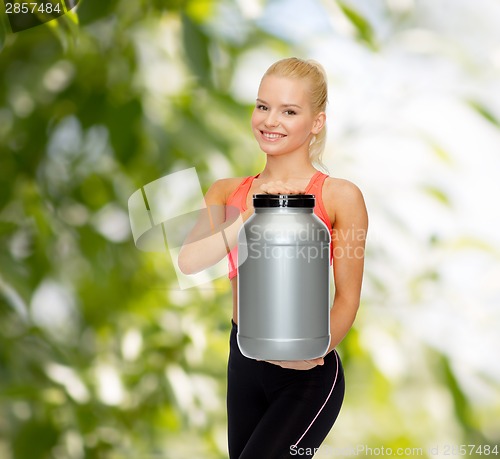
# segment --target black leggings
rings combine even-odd
[[[250,359],[242,355],[237,343],[237,325],[233,323],[230,339],[230,352],[228,366],[228,384],[227,401],[229,454],[231,459],[280,459],[294,457],[311,459],[331,429],[339,413],[343,401],[345,385],[341,361],[335,350],[324,357],[324,366],[317,366],[309,370],[300,370],[286,369],[267,362]]]

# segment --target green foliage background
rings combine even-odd
[[[130,195],[141,186],[180,168],[196,167],[205,191],[214,178],[213,164],[224,164],[233,175],[248,175],[261,165],[247,127],[252,108],[232,99],[229,89],[238,55],[260,46],[282,55],[302,54],[300,48],[268,34],[254,24],[236,40],[226,37],[210,26],[210,19],[222,2],[217,0],[83,1],[79,7],[56,21],[16,34],[10,33],[4,18],[0,30],[0,455],[1,459],[90,458],[224,458],[226,454],[225,383],[231,301],[226,279],[219,279],[211,287],[179,291],[169,256],[138,252],[128,231],[127,202]],[[380,373],[358,341],[358,328],[364,326],[362,317],[341,348],[346,372],[352,382],[344,409],[346,426],[358,424],[359,430],[349,438],[365,444],[408,447],[424,445],[435,421],[418,403],[419,393],[429,387],[449,395],[449,410],[439,422],[450,423],[450,436],[458,442],[492,443],[480,431],[491,415],[487,408],[475,409],[462,391],[445,356],[423,346],[415,351],[427,373],[410,376],[396,388]],[[368,21],[344,2],[337,2],[357,32],[357,39],[374,51],[377,47]],[[412,411],[396,402],[393,394],[404,394],[416,403]],[[149,44],[164,39],[161,56]],[[156,75],[157,94],[145,82]]]

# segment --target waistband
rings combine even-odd
[[[232,328],[231,331],[231,340],[234,339],[236,343],[236,335],[238,331],[238,325],[231,319]],[[340,361],[340,357],[339,357],[337,352],[335,348],[334,350],[330,352],[324,356],[325,361],[336,358],[333,356],[337,356],[337,360]],[[238,348],[238,352],[242,355],[238,345],[237,348]]]

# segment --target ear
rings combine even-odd
[[[325,112],[320,112],[315,118],[313,122],[313,126],[311,130],[311,132],[315,135],[316,135],[321,131],[324,126],[326,122],[326,116]]]

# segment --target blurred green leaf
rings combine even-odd
[[[10,27],[9,27],[6,15],[4,11],[4,4],[0,4],[0,54],[2,51],[7,35],[10,31]]]
[[[120,4],[120,0],[109,0],[105,2],[97,2],[90,0],[81,0],[78,5],[77,13],[81,24],[84,25],[97,21],[102,18],[108,17],[114,13],[117,9],[118,5]],[[143,4],[145,2],[140,2]]]
[[[356,29],[360,40],[369,45],[371,49],[375,50],[379,47],[376,43],[373,29],[368,21],[352,7],[343,1],[339,0],[337,2],[343,12]]]
[[[442,355],[440,358],[442,376],[450,392],[453,399],[455,413],[461,424],[467,431],[468,435],[468,438],[474,439],[474,442],[485,444],[487,443],[487,439],[475,428],[472,412],[472,408],[466,396],[461,388],[451,367],[449,359]]]
[[[494,125],[495,127],[500,128],[500,122],[496,115],[490,110],[489,110],[487,106],[480,102],[475,100],[467,100],[468,105],[473,109],[486,120],[490,123]]]
[[[38,420],[29,420],[21,426],[15,434],[13,445],[14,458],[48,459],[48,452],[56,445],[59,435],[57,427],[50,422],[44,419]]]
[[[208,49],[208,45],[209,41],[207,36],[202,30],[199,24],[195,23],[187,14],[181,14],[184,45],[187,61],[194,74],[201,85],[211,87],[211,64]]]
[[[423,191],[441,203],[450,208],[452,204],[448,196],[445,191],[436,186],[427,185],[422,187]]]
[[[446,164],[451,165],[453,164],[452,156],[449,151],[442,146],[436,139],[429,137],[427,133],[423,132],[419,132],[419,136],[426,141],[432,150],[436,157],[438,159]]]

